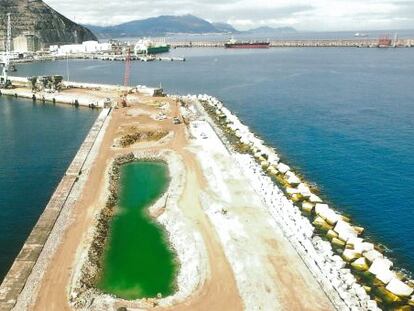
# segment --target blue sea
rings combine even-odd
[[[97,116],[97,112],[86,109],[76,109],[69,106],[45,104],[34,104],[30,101],[2,96],[0,100],[0,281],[4,277],[23,244],[47,203],[49,199]]]
[[[304,175],[306,179],[317,184],[325,198],[338,210],[352,217],[354,222],[366,228],[366,235],[389,249],[389,255],[395,259],[400,267],[414,272],[414,49],[298,48],[250,50],[198,49],[174,49],[170,55],[186,57],[186,62],[155,62],[149,63],[133,62],[131,73],[131,84],[161,85],[169,93],[187,94],[207,93],[218,97],[261,137],[280,152],[284,160]],[[26,76],[45,73],[61,74],[77,81],[113,83],[123,83],[124,63],[92,60],[69,61],[69,73],[65,61],[19,65],[17,74]],[[13,212],[0,218],[0,222],[15,220],[15,214],[23,215],[29,210],[36,209],[35,215],[39,214],[41,206],[26,206],[26,210],[19,210],[19,201],[30,202],[21,196],[44,196],[45,202],[55,184],[47,176],[37,176],[35,186],[24,188],[16,183],[8,204],[13,206]],[[38,157],[28,156],[21,149],[9,162],[21,161],[35,174],[42,175],[45,169],[37,166]],[[50,145],[32,151],[33,154],[45,154],[65,145]],[[55,131],[47,126],[37,130],[46,136]],[[26,223],[24,228],[15,228],[13,232],[30,230],[33,219]],[[81,131],[60,127],[61,131],[82,136]],[[40,191],[37,187],[48,180],[49,186],[48,191]],[[59,161],[56,165],[63,173],[65,164]],[[74,111],[86,119],[93,116]],[[26,118],[30,119],[32,112],[28,110]],[[25,139],[34,145],[35,139]]]

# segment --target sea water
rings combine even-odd
[[[205,93],[218,97],[250,127],[283,155],[285,161],[305,175],[306,179],[316,183],[325,197],[340,211],[350,215],[354,222],[366,228],[367,235],[389,248],[391,257],[396,257],[398,265],[414,272],[414,49],[302,48],[279,48],[263,50],[194,49],[173,49],[170,55],[186,57],[186,62],[157,62],[147,63],[133,62],[131,70],[131,84],[162,85],[168,93],[188,94]],[[121,84],[123,82],[124,64],[120,62],[109,62],[93,60],[70,61],[67,72],[66,61],[30,64],[18,66],[19,75],[27,75],[49,73],[68,75],[72,80]]]
[[[46,205],[53,192],[76,153],[79,147],[97,116],[97,111],[73,107],[65,105],[40,104],[27,100],[10,97],[0,96],[0,281],[4,277],[33,227]]]

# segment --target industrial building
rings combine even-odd
[[[86,41],[81,44],[72,44],[57,46],[59,45],[54,45],[50,46],[49,51],[57,55],[79,54],[80,53],[94,53],[110,51],[112,50],[112,45],[109,43],[100,43],[97,41]]]
[[[22,53],[31,52],[36,52],[40,50],[41,49],[41,45],[40,40],[34,33],[27,33],[29,32],[21,34],[13,39],[13,50],[16,52]]]

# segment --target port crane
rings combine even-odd
[[[129,47],[128,49],[125,60],[125,64],[124,79],[124,86],[127,87],[129,86],[130,73],[131,67],[131,50]]]
[[[0,88],[6,88],[12,85],[8,78],[8,74],[10,66],[11,43],[11,13],[7,13],[7,29],[6,44],[5,51],[3,55],[3,57],[2,64],[3,62],[2,74],[0,80]]]
[[[131,66],[131,50],[129,47],[125,58],[125,65],[124,78],[124,82],[123,84],[126,89],[129,85],[130,74]],[[128,93],[127,89],[126,90],[121,92],[121,103],[123,107],[126,107],[127,105],[127,97]]]

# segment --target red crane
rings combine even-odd
[[[125,64],[124,79],[124,85],[125,87],[129,86],[130,71],[131,67],[131,50],[129,47],[128,50],[125,60]]]

